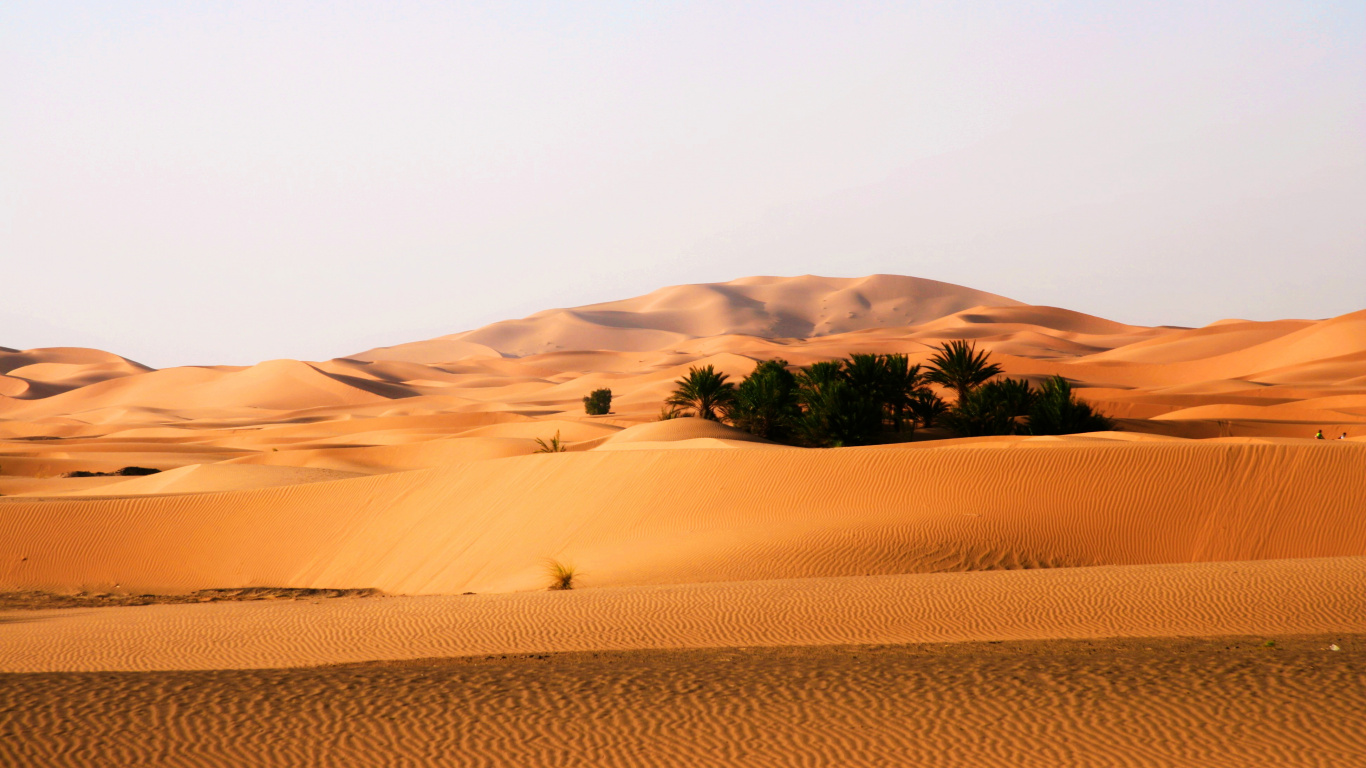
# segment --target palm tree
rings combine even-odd
[[[889,410],[893,428],[898,432],[902,431],[903,424],[909,422],[914,431],[914,418],[907,419],[908,415],[913,414],[913,403],[919,397],[921,392],[927,392],[923,384],[920,364],[910,364],[908,358],[901,354],[891,354],[884,357],[883,363],[885,380],[884,387],[885,402]]]
[[[725,410],[726,417],[735,426],[757,436],[769,439],[780,439],[790,432],[800,414],[797,397],[797,384],[795,376],[787,369],[787,361],[780,359],[758,362],[752,373],[744,379],[736,389],[734,401]]]
[[[1076,399],[1067,380],[1060,376],[1055,376],[1044,382],[1041,392],[1030,409],[1027,427],[1029,432],[1036,435],[1074,434],[1083,432],[1106,431],[1114,428],[1114,422],[1104,415],[1094,410],[1089,404]]]
[[[844,364],[843,376],[850,385],[864,396],[881,404],[885,411],[885,419],[897,433],[902,430],[911,401],[922,386],[920,366],[910,364],[908,358],[901,354],[878,355],[874,354],[852,354]]]
[[[561,441],[559,429],[554,436],[548,442],[540,438],[535,438],[535,441],[539,447],[535,453],[549,453],[566,452],[568,447]]]
[[[845,380],[855,389],[871,399],[884,403],[887,401],[887,391],[888,377],[885,355],[856,353],[850,355],[844,363],[842,374]]]
[[[702,368],[691,367],[687,376],[676,381],[676,389],[665,402],[668,405],[706,420],[719,421],[719,414],[735,401],[735,385],[727,381],[729,375],[716,372],[713,366],[708,365]]]
[[[872,441],[881,427],[882,417],[881,404],[843,379],[832,379],[813,389],[802,388],[801,398],[805,409],[797,428],[806,441],[814,445],[832,447],[866,444]]]
[[[921,387],[910,401],[909,408],[920,426],[926,428],[934,427],[938,422],[949,410],[947,404],[936,394],[928,388]]]
[[[962,340],[954,340],[940,345],[936,354],[930,358],[925,380],[953,389],[957,394],[958,402],[963,404],[971,391],[1000,373],[1002,369],[998,364],[988,363],[989,355],[986,351],[978,352],[974,345]]]
[[[1020,431],[1017,419],[1028,415],[1038,396],[1026,380],[1006,378],[989,382],[969,392],[943,419],[947,426],[960,436],[967,437],[1014,434]]]
[[[843,379],[844,362],[840,360],[834,360],[814,363],[802,369],[798,375],[799,383],[803,391],[815,391],[834,382]]]
[[[840,446],[864,444],[873,440],[882,423],[882,404],[877,393],[882,381],[874,355],[855,355],[859,360],[817,362],[807,367],[798,374],[798,399],[804,409],[797,429],[806,442],[820,446]]]

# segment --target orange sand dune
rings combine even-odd
[[[543,584],[543,560],[555,556],[580,568],[586,587],[940,571],[1336,556],[1366,553],[1365,445],[1354,442],[1235,444],[1055,440],[1029,443],[897,448],[596,451],[499,459],[414,472],[230,493],[98,501],[0,502],[0,589],[188,590],[230,586],[375,587],[392,593],[419,594],[527,590]]]
[[[248,369],[227,372],[206,368],[176,368],[103,382],[36,402],[26,407],[11,407],[10,416],[35,417],[59,412],[77,414],[95,407],[140,406],[173,409],[221,411],[232,406],[285,410],[339,404],[355,405],[412,393],[395,389],[393,385],[362,381],[325,373],[305,363],[281,360],[263,363]]]
[[[90,350],[44,350],[0,355],[0,438],[95,437],[169,427],[206,433],[204,442],[259,450],[357,447],[444,439],[463,432],[437,416],[483,413],[565,421],[583,419],[581,397],[602,386],[614,391],[614,423],[623,426],[654,420],[674,380],[695,365],[713,365],[737,379],[752,369],[755,360],[781,357],[799,365],[856,352],[901,352],[922,364],[944,339],[967,338],[995,354],[1008,374],[1035,380],[1058,374],[1073,380],[1081,393],[1115,416],[1146,421],[1141,428],[1176,434],[1312,434],[1310,420],[1353,432],[1352,419],[1329,418],[1336,409],[1311,406],[1293,419],[1252,411],[1179,412],[1211,406],[1291,406],[1295,401],[1366,394],[1366,312],[1326,320],[1228,321],[1197,329],[1131,326],[1059,308],[1034,307],[968,288],[908,277],[877,275],[865,278],[747,278],[726,283],[673,287],[624,301],[548,312],[445,337],[318,363],[271,361],[247,368],[182,368],[152,372],[116,356]],[[434,421],[407,433],[408,426],[311,427],[299,432],[261,430],[280,440],[268,445],[224,430],[386,418],[399,415]],[[375,433],[348,443],[341,434]]]
[[[0,621],[21,619],[0,632],[0,672],[107,671],[268,668],[490,654],[677,648],[951,642],[1036,639],[1366,633],[1366,556],[1245,563],[1210,563],[734,582],[486,595],[151,605],[141,607],[0,612]]]
[[[68,494],[74,496],[130,496],[219,492],[338,480],[358,476],[358,473],[316,468],[253,466],[234,466],[226,464],[196,465],[183,467],[147,476],[127,478],[117,484],[105,485],[92,489],[84,489]]]
[[[397,445],[371,446],[347,448],[300,449],[265,452],[230,460],[224,464],[250,464],[295,467],[312,467],[371,474],[410,470],[535,453],[539,447],[532,439],[483,437],[435,440]]]

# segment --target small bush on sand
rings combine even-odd
[[[583,398],[584,407],[587,415],[605,415],[610,413],[612,393],[610,388],[602,388],[593,391],[590,395]]]
[[[575,567],[557,560],[552,559],[547,562],[547,570],[551,580],[548,590],[555,591],[573,590],[576,576],[576,571]]]

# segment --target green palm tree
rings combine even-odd
[[[948,406],[937,394],[925,387],[921,387],[915,394],[909,404],[909,409],[921,427],[928,428],[934,427],[949,410]]]
[[[989,362],[989,354],[985,351],[977,352],[975,345],[962,340],[954,340],[940,345],[936,354],[930,358],[924,379],[952,389],[957,393],[958,402],[963,403],[972,390],[1002,372],[1001,365]]]
[[[962,437],[1015,434],[1020,431],[1019,418],[1029,415],[1039,395],[1030,386],[1027,380],[1006,378],[991,381],[970,391],[965,399],[956,404],[953,410],[944,415],[943,420],[948,427]]]
[[[716,372],[713,366],[708,365],[702,368],[691,367],[687,376],[676,381],[676,389],[665,402],[668,405],[706,420],[719,421],[719,415],[735,401],[735,385],[727,381],[729,375]]]
[[[737,386],[733,402],[725,410],[726,417],[735,427],[767,439],[781,439],[789,433],[800,415],[797,394],[797,382],[794,374],[788,371],[786,360],[776,359],[757,363],[754,371]]]
[[[922,392],[926,392],[920,364],[910,364],[908,358],[902,354],[892,354],[884,356],[885,400],[894,430],[900,433],[904,424],[909,423],[914,431],[913,403]]]
[[[1052,435],[1113,430],[1115,426],[1113,421],[1086,402],[1078,400],[1072,391],[1070,383],[1062,376],[1054,376],[1044,382],[1042,389],[1030,408],[1027,428],[1029,432],[1036,435]]]
[[[854,355],[858,359],[817,362],[803,369],[797,376],[799,401],[803,410],[797,430],[805,442],[819,446],[840,446],[864,444],[872,441],[881,427],[882,407],[878,393],[881,386],[880,366],[875,355]]]

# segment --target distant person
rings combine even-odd
[[[1347,434],[1344,430],[1338,439],[1341,440],[1346,440],[1347,438]]]
[[[1316,434],[1316,439],[1322,440],[1325,439],[1323,433],[1321,429],[1319,429]]]

